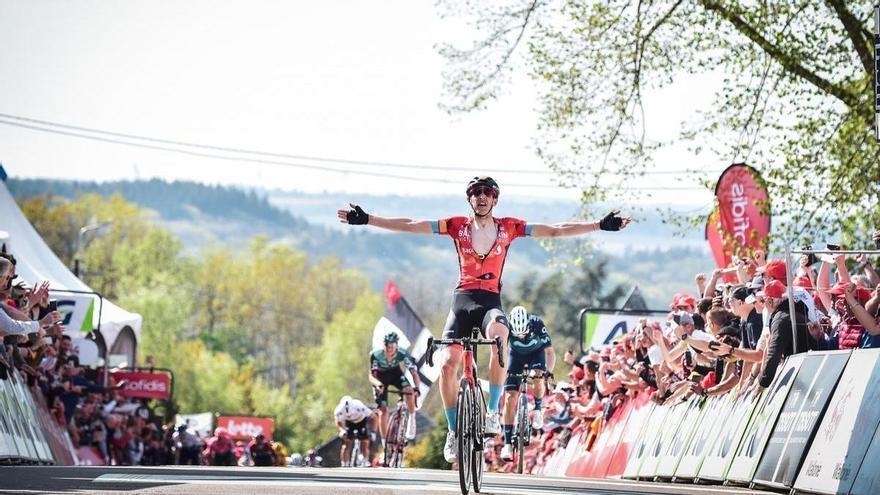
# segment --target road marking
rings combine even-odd
[[[216,485],[245,483],[251,486],[281,486],[295,488],[381,488],[406,493],[438,492],[461,493],[457,484],[432,482],[414,483],[410,481],[355,479],[346,482],[309,480],[292,478],[271,478],[254,476],[190,475],[118,474],[104,474],[94,479],[95,483],[172,484],[205,484]],[[550,494],[570,494],[573,488],[549,487],[535,487],[529,488],[514,486],[494,485],[484,482],[483,490],[500,491],[507,494],[545,495]]]

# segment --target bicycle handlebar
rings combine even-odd
[[[437,345],[454,345],[456,344],[466,346],[491,345],[495,346],[500,367],[504,367],[504,363],[502,353],[502,347],[500,338],[488,339],[463,338],[457,339],[436,339],[429,337],[427,344],[426,361],[429,366],[433,367],[433,354]]]

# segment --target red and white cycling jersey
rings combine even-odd
[[[502,271],[509,247],[513,240],[519,237],[531,235],[531,227],[524,220],[508,217],[494,219],[497,229],[497,238],[489,253],[482,257],[477,254],[472,243],[471,231],[472,217],[457,216],[441,219],[432,223],[433,233],[448,235],[453,239],[457,251],[460,268],[460,277],[457,289],[464,290],[482,290],[500,293]]]

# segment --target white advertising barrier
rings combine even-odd
[[[856,475],[850,491],[850,495],[875,495],[880,493],[880,427],[874,433],[869,446],[863,459]],[[832,475],[840,478],[853,476],[851,472],[843,472],[843,468]]]
[[[214,415],[209,412],[204,413],[188,414],[177,414],[175,417],[175,427],[186,426],[190,429],[199,433],[204,438],[210,436],[213,431]]]
[[[17,371],[10,376],[15,392],[21,413],[24,420],[28,435],[33,442],[34,450],[34,454],[37,460],[44,463],[49,463],[54,462],[54,458],[48,444],[48,442],[37,418],[36,406],[31,395],[28,390],[24,379]]]
[[[753,416],[725,477],[727,481],[747,484],[751,482],[758,464],[775,425],[777,418],[794,383],[805,356],[801,353],[788,358],[782,366],[778,367],[773,381],[765,393],[760,405]]]
[[[798,491],[826,494],[848,494],[856,479],[856,473],[867,478],[875,477],[880,470],[876,462],[870,462],[866,456],[872,437],[870,433],[876,431],[880,422],[880,355],[880,349],[866,349],[853,352],[840,379],[810,446],[793,487]],[[867,472],[859,472],[859,465],[867,466]]]
[[[638,477],[641,479],[653,480],[659,460],[665,447],[671,439],[674,434],[678,424],[677,420],[680,416],[678,406],[664,405],[658,407],[666,412],[662,416],[662,420],[651,425],[656,431],[648,445],[648,451],[640,467]]]
[[[678,406],[678,408],[684,408],[684,412],[679,422],[680,425],[677,430],[670,443],[662,454],[657,467],[656,476],[665,479],[670,479],[674,477],[676,470],[685,450],[699,425],[699,418],[701,414],[703,405],[705,401],[700,397],[693,397],[685,403]]]
[[[811,441],[833,392],[851,354],[850,350],[809,354],[805,357],[779,416],[757,468],[753,482],[757,485],[779,488],[791,488],[808,446]]]
[[[555,476],[559,477],[564,476],[567,466],[564,462],[567,448],[563,449],[557,448],[550,457],[546,458],[543,469],[542,469],[541,473],[546,476]],[[573,435],[569,440],[569,446],[579,443],[581,438],[581,432],[576,435]]]
[[[33,443],[28,440],[26,430],[26,426],[18,405],[18,399],[15,393],[15,388],[11,380],[14,372],[10,372],[9,377],[5,380],[1,380],[4,391],[4,405],[3,409],[7,420],[11,427],[12,434],[11,439],[14,446],[14,458],[22,460],[28,460],[32,461],[36,460]]]
[[[702,409],[702,413],[699,418],[697,428],[679,463],[674,476],[676,480],[682,480],[695,479],[705,458],[711,447],[712,441],[720,435],[734,400],[731,394],[718,397],[712,397],[707,400]]]
[[[639,472],[640,479],[652,479],[656,477],[659,465],[661,460],[668,452],[675,436],[682,424],[682,420],[687,410],[687,403],[679,403],[671,406],[663,406],[669,410],[663,422],[659,427],[661,431],[657,441],[654,447],[649,453],[649,457],[645,459]]]
[[[624,434],[624,439],[629,438],[633,446],[622,478],[629,479],[634,479],[638,478],[639,470],[644,459],[647,455],[651,433],[654,429],[649,426],[653,424],[653,418],[660,416],[660,414],[665,414],[665,410],[653,403],[643,408],[639,416],[626,425],[626,430]],[[660,424],[662,424],[662,419],[660,419]]]
[[[15,426],[12,420],[13,415],[12,408],[13,400],[10,396],[12,390],[6,384],[8,380],[0,380],[0,459],[13,459],[18,458],[19,453],[17,447]]]
[[[733,398],[726,421],[719,430],[719,435],[711,441],[711,446],[700,467],[697,478],[703,480],[723,481],[730,466],[732,460],[741,442],[745,431],[749,424],[751,418],[763,398],[763,392],[750,392],[737,397]]]

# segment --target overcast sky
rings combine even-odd
[[[320,166],[419,177],[417,181],[198,157],[125,146],[0,124],[0,159],[10,176],[108,180],[152,177],[317,192],[324,190],[408,194],[460,194],[464,182],[475,173],[493,169],[548,172],[544,174],[493,172],[509,195],[577,197],[575,191],[547,188],[554,179],[530,148],[536,125],[535,89],[521,76],[488,111],[451,117],[439,109],[444,62],[433,47],[439,42],[468,39],[468,27],[440,18],[433,1],[399,0],[375,2],[351,1],[298,2],[288,1],[0,1],[0,114],[4,114],[129,134],[294,155],[422,165],[422,168],[383,168],[285,158],[268,159]],[[648,96],[649,134],[662,139],[673,135],[681,122],[710,105],[713,90],[700,78]],[[722,171],[725,160],[690,156],[681,145],[658,156],[658,169],[676,170],[697,167]],[[709,191],[675,192],[658,199],[698,205],[710,202]],[[694,185],[685,177],[652,177],[651,185]],[[424,167],[470,167],[473,171],[430,169]]]

